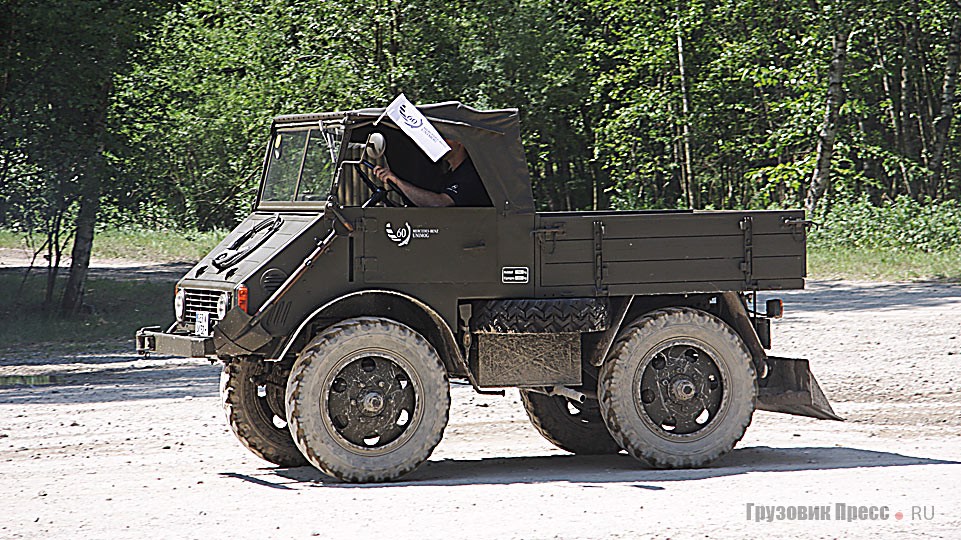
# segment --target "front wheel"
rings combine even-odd
[[[750,424],[755,407],[757,388],[752,358],[743,341],[726,323],[711,314],[691,308],[670,308],[652,312],[638,318],[622,332],[601,368],[599,390],[602,414],[613,437],[634,457],[659,468],[678,468],[703,466],[731,450]]]
[[[447,423],[450,403],[449,385],[443,363],[430,343],[409,327],[391,320],[365,317],[345,320],[324,330],[305,347],[292,368],[287,385],[286,399],[288,420],[297,445],[311,464],[328,474],[349,482],[376,482],[393,480],[411,471],[427,459],[440,440]]]

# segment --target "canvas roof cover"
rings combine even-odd
[[[527,166],[520,136],[518,109],[479,111],[455,101],[417,106],[420,110],[444,137],[461,141],[465,146],[487,189],[495,207],[510,214],[534,212],[534,206]],[[385,108],[370,108],[357,110],[314,114],[277,116],[274,120],[275,126],[342,119],[348,125],[378,121],[396,128],[393,122],[385,114]]]

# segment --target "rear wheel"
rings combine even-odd
[[[571,453],[585,455],[617,454],[621,449],[611,436],[600,413],[598,399],[588,399],[583,403],[576,403],[562,396],[551,396],[529,390],[520,389],[520,397],[532,424],[542,436],[556,446]]]
[[[232,432],[248,450],[262,459],[283,467],[294,467],[306,465],[307,461],[296,446],[289,430],[283,406],[283,379],[275,381],[270,377],[265,376],[262,365],[253,362],[236,361],[225,364],[221,375],[220,386],[221,400]]]
[[[751,356],[741,338],[723,321],[705,312],[688,308],[671,308],[652,312],[637,319],[621,333],[601,369],[599,389],[602,414],[612,435],[634,457],[660,468],[700,467],[730,451],[743,435],[752,418],[757,393],[755,373]]]
[[[395,479],[411,471],[427,459],[440,440],[447,423],[450,399],[446,370],[436,351],[422,336],[405,325],[387,319],[356,318],[343,321],[324,330],[307,345],[295,363],[288,380],[286,397],[288,418],[297,445],[311,464],[328,474],[349,482],[377,482]]]

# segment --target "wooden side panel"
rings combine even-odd
[[[756,211],[752,212],[706,212],[663,214],[592,215],[552,214],[543,217],[538,225],[541,230],[555,230],[564,232],[541,233],[537,246],[538,262],[537,284],[541,293],[547,296],[565,296],[581,294],[658,294],[682,292],[701,292],[763,288],[779,289],[803,287],[803,278],[806,274],[805,239],[803,228],[791,226],[784,221],[804,217],[800,211]],[[750,230],[746,232],[742,222],[749,217]]]

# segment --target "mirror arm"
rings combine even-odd
[[[335,195],[331,194],[328,198],[325,208],[325,211],[329,210],[330,212],[349,233],[354,233],[354,227],[341,212],[339,203]]]

